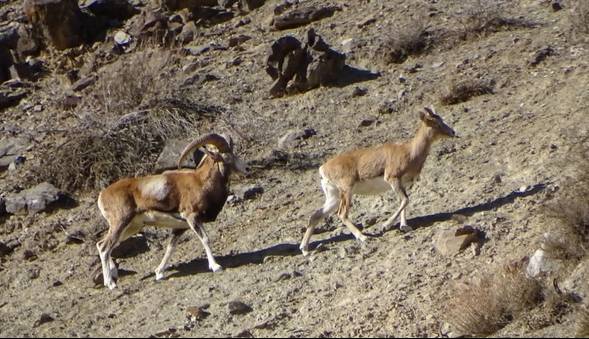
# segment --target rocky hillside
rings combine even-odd
[[[589,335],[588,287],[589,209],[589,6],[584,0],[404,1],[234,0],[0,0],[0,335],[5,336],[149,336],[161,337],[228,336],[324,336],[562,336]],[[213,252],[225,271],[210,273],[200,241],[188,232],[182,237],[165,280],[156,282],[154,271],[163,256],[169,231],[148,228],[125,242],[113,253],[120,272],[117,290],[103,288],[95,244],[108,228],[95,203],[100,190],[121,177],[158,173],[173,167],[179,150],[196,137],[212,131],[232,135],[238,153],[252,168],[251,175],[232,179],[231,196],[217,220],[206,225]],[[350,218],[371,238],[359,244],[334,215],[316,229],[308,258],[298,250],[310,214],[324,203],[317,168],[328,158],[346,150],[387,142],[403,142],[413,136],[423,107],[432,105],[461,138],[444,139],[433,146],[419,180],[409,192],[408,222],[415,230],[407,233],[381,226],[400,204],[395,195],[355,196]]]

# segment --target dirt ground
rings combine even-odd
[[[186,78],[181,67],[198,61],[198,74],[214,74],[219,80],[201,83],[189,95],[227,108],[242,132],[254,140],[235,139],[245,160],[262,159],[279,146],[277,141],[291,129],[313,128],[317,134],[297,143],[288,151],[301,156],[289,166],[254,167],[251,176],[232,180],[234,192],[253,185],[263,187],[263,193],[250,200],[226,204],[217,221],[206,225],[214,254],[225,270],[210,273],[202,246],[194,235],[185,233],[163,281],[155,281],[154,270],[162,258],[168,232],[151,229],[127,241],[126,250],[115,258],[122,274],[112,292],[91,280],[99,263],[93,237],[71,244],[65,236],[75,230],[106,230],[95,203],[99,190],[72,193],[78,206],[32,215],[4,217],[0,222],[0,241],[19,240],[23,245],[0,260],[0,337],[54,336],[77,337],[95,336],[216,337],[239,336],[270,337],[448,336],[443,308],[455,283],[509,261],[532,255],[539,245],[540,236],[554,225],[540,211],[568,185],[572,166],[568,157],[581,138],[589,136],[589,46],[570,38],[569,10],[553,11],[546,1],[526,0],[504,2],[505,14],[535,23],[527,27],[506,27],[447,45],[441,44],[400,64],[384,64],[377,48],[383,39],[395,33],[395,25],[409,23],[425,15],[432,30],[457,28],[465,7],[459,1],[331,1],[342,8],[331,17],[288,31],[269,30],[269,20],[278,1],[268,1],[260,8],[203,30],[192,44],[221,43],[241,34],[252,37],[239,47],[179,58],[173,82]],[[418,183],[411,189],[407,222],[416,229],[409,233],[379,227],[400,203],[394,194],[355,197],[351,217],[371,238],[365,243],[356,242],[335,216],[328,219],[311,239],[312,256],[303,257],[298,248],[310,214],[324,203],[317,170],[322,161],[342,151],[389,141],[403,141],[413,136],[421,107],[432,104],[461,138],[443,140],[433,146]],[[280,98],[268,97],[271,79],[264,71],[267,47],[277,38],[288,34],[301,38],[311,26],[334,48],[342,51],[353,38],[346,64],[381,75],[374,79],[320,88]],[[68,128],[72,116],[59,111],[25,112],[20,105],[0,113],[3,126],[16,126],[37,136],[38,143],[26,153],[28,162],[34,163],[53,136],[37,132],[47,128]],[[473,247],[448,258],[433,248],[437,233],[468,224],[484,232],[486,238],[478,252]],[[494,91],[455,105],[441,105],[440,98],[454,79],[493,79]],[[517,320],[496,334],[500,336],[574,336],[571,316],[559,323],[535,329]],[[52,95],[60,85],[61,74],[52,74],[41,81],[26,103],[50,106]],[[0,187],[5,194],[25,185],[20,174],[8,171],[0,174]],[[239,300],[252,308],[248,314],[231,314],[227,304]],[[529,65],[536,52],[548,46],[554,51],[536,66]],[[382,113],[382,104],[395,99],[399,106],[398,112]],[[200,320],[190,320],[191,306],[210,313]],[[194,132],[194,137],[217,128],[213,122]],[[366,95],[353,95],[356,87],[365,88]],[[246,17],[252,20],[248,25],[235,25]],[[365,118],[375,120],[369,126],[360,125]],[[36,256],[29,259],[25,252],[32,249]],[[303,1],[315,5],[322,1]]]

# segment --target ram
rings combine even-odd
[[[229,190],[229,177],[234,170],[246,174],[247,170],[246,164],[234,154],[232,142],[221,135],[212,133],[197,139],[185,147],[178,161],[178,170],[167,171],[158,175],[122,179],[110,185],[101,192],[98,199],[98,206],[109,227],[108,231],[104,238],[96,243],[101,260],[104,285],[111,289],[115,289],[118,272],[111,255],[113,249],[121,242],[140,231],[145,226],[172,228],[172,236],[167,247],[162,261],[155,271],[157,281],[163,279],[164,273],[179,237],[188,229],[194,231],[204,247],[210,269],[215,272],[223,268],[216,262],[208,243],[208,237],[202,223],[214,221],[226,202]],[[195,169],[179,169],[184,159],[196,149],[207,145],[213,145],[218,151],[211,151],[203,148],[205,155]]]
[[[316,210],[311,216],[304,236],[300,246],[303,255],[308,255],[308,243],[316,225],[324,218],[337,209],[337,215],[359,241],[365,241],[366,237],[350,220],[348,216],[351,206],[353,194],[370,195],[383,193],[392,189],[401,197],[401,204],[399,208],[384,224],[383,228],[389,228],[400,214],[401,218],[400,229],[404,231],[412,230],[407,223],[405,210],[409,200],[406,190],[420,174],[433,142],[442,137],[456,137],[455,131],[445,123],[432,107],[420,112],[420,122],[416,133],[410,141],[403,143],[386,143],[368,148],[349,151],[336,156],[330,159],[319,168],[321,179],[321,185],[326,198],[323,207]]]

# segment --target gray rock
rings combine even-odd
[[[237,189],[235,193],[239,200],[248,200],[256,198],[257,196],[262,194],[264,191],[263,187],[262,187],[258,185],[247,185],[249,186],[242,187]]]
[[[5,199],[6,209],[7,212],[13,214],[34,214],[46,209],[53,203],[58,201],[62,196],[59,190],[51,184],[44,182],[30,189],[17,193],[8,195]]]
[[[17,89],[19,90],[12,90],[14,91],[7,90],[9,91],[5,90],[0,91],[0,109],[8,108],[17,105],[20,101],[22,99],[28,95],[29,94],[27,90],[21,89]]]
[[[526,272],[528,276],[533,277],[538,277],[543,274],[549,273],[556,272],[561,268],[560,261],[556,259],[550,257],[547,252],[542,249],[538,249],[530,259],[526,268]]]
[[[113,38],[115,43],[118,45],[122,46],[127,45],[131,42],[131,36],[127,33],[123,31],[117,31],[114,36]]]
[[[50,315],[46,313],[42,313],[40,316],[40,317],[33,325],[34,328],[38,327],[46,323],[54,321],[54,318]]]
[[[94,76],[91,76],[80,79],[73,84],[71,89],[75,92],[81,91],[92,85],[96,82],[96,77]]]
[[[230,47],[234,47],[239,45],[251,39],[251,36],[241,34],[239,35],[230,37],[228,41],[228,46]]]
[[[230,301],[227,306],[229,313],[233,315],[239,315],[246,314],[254,310],[251,307],[244,303],[240,301]]]
[[[0,257],[6,256],[12,253],[13,250],[5,244],[2,242],[0,242]]]
[[[280,138],[278,142],[278,147],[281,149],[286,149],[295,146],[298,142],[298,141],[310,138],[312,136],[316,135],[316,131],[312,128],[308,128],[303,130],[292,130],[288,131],[285,135]]]
[[[85,2],[85,3],[81,8],[89,11],[97,16],[99,16],[121,20],[125,20],[140,12],[131,4],[126,0],[90,0]]]
[[[156,162],[155,167],[155,172],[161,172],[165,170],[176,169],[177,167],[177,162],[180,155],[185,146],[190,143],[193,139],[172,139],[167,142],[163,150],[160,154]],[[200,160],[203,155],[202,151],[196,150],[191,158],[188,158],[182,166],[185,167],[195,168],[197,164]]]
[[[206,44],[197,46],[185,46],[184,49],[185,51],[194,56],[197,56],[205,53],[212,50],[225,50],[228,48],[222,45],[213,43],[208,43],[210,44]]]
[[[470,226],[465,226],[457,229],[443,230],[438,233],[434,240],[434,246],[438,252],[445,256],[452,256],[464,250],[471,244],[482,240],[482,233]]]
[[[30,146],[30,140],[26,138],[18,137],[15,138],[9,137],[0,140],[0,170],[3,170],[7,168],[12,164],[21,160],[23,152],[27,150]]]

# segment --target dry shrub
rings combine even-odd
[[[445,105],[451,105],[460,103],[468,100],[473,97],[488,94],[493,94],[493,90],[495,83],[493,80],[476,79],[469,79],[465,80],[451,80],[444,93],[441,94],[440,101]]]
[[[518,18],[509,18],[504,8],[500,2],[496,0],[470,0],[465,2],[465,6],[463,14],[459,19],[460,27],[457,32],[461,39],[466,39],[491,33],[497,32],[503,29],[518,28],[529,28],[537,26],[532,22]]]
[[[504,327],[516,318],[520,313],[531,308],[536,305],[542,300],[541,285],[536,281],[527,277],[520,263],[515,267],[504,267],[482,274],[471,282],[457,286],[450,291],[451,295],[444,308],[444,315],[445,321],[452,325],[453,329],[463,334],[480,335],[489,335]]]
[[[387,39],[382,43],[377,52],[382,58],[385,64],[396,63],[403,63],[409,56],[421,54],[431,47],[431,43],[427,29],[427,25],[425,19],[421,18],[413,22],[403,25],[398,25],[393,31],[390,38]]]
[[[213,117],[221,113],[219,108],[190,100],[187,96],[171,78],[170,66],[174,61],[174,56],[168,51],[138,50],[122,62],[116,63],[103,68],[91,93],[87,94],[76,113],[79,124],[66,134],[62,143],[56,145],[41,155],[39,163],[31,172],[34,181],[50,181],[62,189],[71,191],[101,188],[121,177],[146,174],[150,171],[168,139],[185,137],[195,134],[203,117]]]
[[[589,337],[589,310],[585,307],[580,307],[578,312],[577,313],[576,319],[575,336],[579,338],[585,338]]]
[[[589,2],[586,0],[570,0],[569,2],[571,8],[569,14],[569,19],[571,23],[572,27],[573,34],[578,35],[589,35]]]
[[[571,265],[575,265],[580,260],[587,256],[589,249],[589,152],[588,139],[578,143],[579,149],[569,152],[567,162],[574,167],[572,177],[565,183],[561,198],[547,205],[544,214],[554,222],[549,234],[544,237],[542,245],[543,249],[553,257],[570,261]]]

